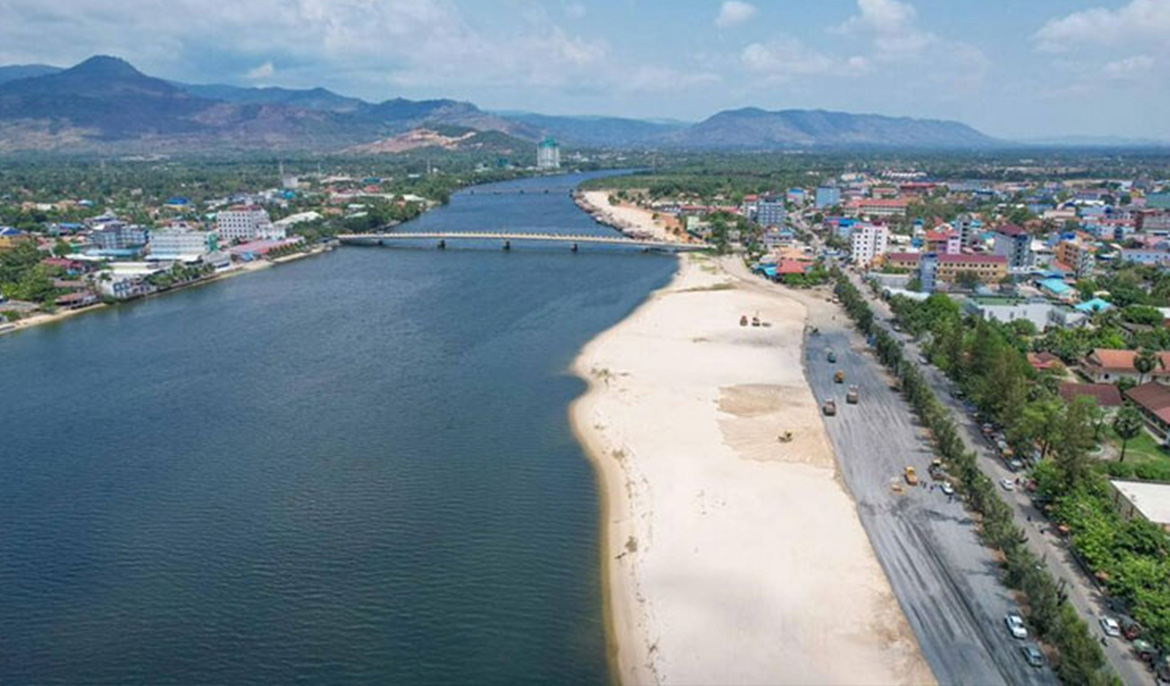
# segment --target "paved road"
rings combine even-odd
[[[1029,548],[1047,564],[1049,570],[1058,581],[1063,581],[1071,603],[1081,616],[1089,622],[1092,633],[1097,636],[1104,636],[1096,620],[1103,615],[1113,615],[1108,609],[1107,599],[1073,558],[1064,540],[1048,531],[1048,524],[1024,492],[1004,492],[1000,494],[1013,509],[1016,523],[1027,532]],[[1018,476],[1008,469],[984,440],[974,419],[950,393],[954,386],[940,370],[928,364],[920,367],[938,397],[950,409],[968,448],[977,452],[981,469],[996,482]],[[1111,666],[1125,684],[1150,685],[1156,682],[1150,668],[1134,655],[1129,643],[1123,639],[1107,638],[1105,652]],[[854,274],[851,278],[871,304],[877,323],[904,341],[908,359],[917,360],[922,350],[907,336],[891,332],[888,320],[893,316],[886,303],[871,296],[868,289]]]
[[[839,412],[824,419],[844,478],[857,503],[861,521],[937,680],[942,684],[1058,684],[1050,669],[1029,667],[1019,649],[1025,642],[1010,637],[1003,622],[1006,613],[1019,609],[1001,582],[996,560],[978,540],[968,515],[959,500],[950,501],[940,490],[919,487],[898,495],[890,485],[901,482],[904,467],[913,465],[926,483],[931,483],[927,471],[933,455],[923,431],[914,421],[912,411],[891,387],[892,382],[836,307],[836,320],[829,319],[830,308],[813,308],[811,323],[822,331],[807,338],[805,369],[817,399],[836,398]],[[778,288],[749,275],[728,261],[727,268],[757,289]],[[862,400],[857,406],[844,403],[849,384],[859,385]],[[846,384],[835,384],[831,378],[837,369],[846,372]],[[828,364],[825,349],[830,347],[837,353],[837,364]]]

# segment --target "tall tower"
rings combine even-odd
[[[551,136],[547,136],[538,144],[537,155],[537,168],[543,170],[554,170],[560,168],[560,153],[558,144]]]

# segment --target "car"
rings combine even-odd
[[[954,495],[955,491],[952,485],[948,482],[943,482],[940,487],[940,489],[945,495],[949,496]]]
[[[1015,483],[1012,479],[1008,478],[1003,478],[1000,482],[1001,487],[1007,491],[1015,491]]]
[[[1020,646],[1020,650],[1028,664],[1034,667],[1042,667],[1044,663],[1044,658],[1039,649],[1032,645]]]
[[[1014,638],[1021,639],[1026,639],[1028,635],[1026,627],[1022,618],[1018,613],[1013,612],[1005,615],[1005,624],[1009,632]]]
[[[1012,459],[1007,463],[1010,470],[1011,469],[1014,472],[1018,472],[1025,469],[1025,465],[1021,460],[1017,459]]]
[[[920,355],[918,359],[919,362],[924,365],[930,365],[931,363],[930,359],[926,356],[924,355]]]
[[[1100,626],[1107,636],[1114,637],[1121,637],[1121,628],[1118,622],[1114,618],[1102,616],[1099,620]]]

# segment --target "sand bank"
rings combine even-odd
[[[864,533],[852,501],[838,480],[832,451],[802,370],[800,352],[805,314],[802,305],[778,293],[739,287],[709,257],[683,257],[675,279],[623,322],[588,344],[574,364],[591,388],[571,409],[574,426],[598,467],[604,498],[603,548],[607,599],[616,668],[624,684],[879,684],[924,684],[934,680]],[[739,317],[758,313],[771,327],[739,327]],[[783,431],[794,432],[790,443],[777,440]]]
[[[678,219],[671,215],[657,214],[650,210],[626,203],[611,205],[609,201],[611,190],[583,191],[578,197],[581,206],[601,221],[618,229],[627,234],[651,237],[657,240],[677,242],[690,242],[690,237],[682,230]]]

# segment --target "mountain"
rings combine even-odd
[[[196,85],[171,82],[173,85],[191,95],[202,98],[243,105],[285,105],[307,109],[335,112],[352,112],[369,105],[362,100],[340,95],[324,88],[303,89],[303,90],[274,87],[246,88],[220,84],[206,85]]]
[[[655,144],[665,135],[684,129],[689,125],[683,122],[662,122],[613,117],[591,116],[553,116],[522,112],[507,112],[499,114],[508,120],[524,124],[543,134],[552,136],[563,143],[588,147],[632,147]]]
[[[374,104],[324,89],[246,88],[224,85],[190,85],[149,77],[118,57],[96,56],[66,70],[39,65],[0,68],[0,152],[24,150],[100,153],[174,153],[272,150],[389,152],[427,146],[464,150],[507,150],[530,144],[548,134],[569,145],[612,148],[645,147],[758,150],[821,147],[888,147],[981,148],[1000,143],[961,123],[810,110],[767,111],[753,108],[721,112],[698,124],[605,117],[550,116],[524,112],[488,113],[471,103],[448,99],[415,101],[397,98]]]
[[[777,149],[815,147],[880,147],[963,148],[995,146],[1000,142],[960,122],[813,110],[766,111],[755,107],[720,112],[694,126],[668,134],[661,139],[663,143],[679,147],[706,149]]]
[[[35,65],[22,65],[0,66],[0,84],[19,79],[35,77],[55,73],[61,71],[60,68],[47,65],[33,64]]]

